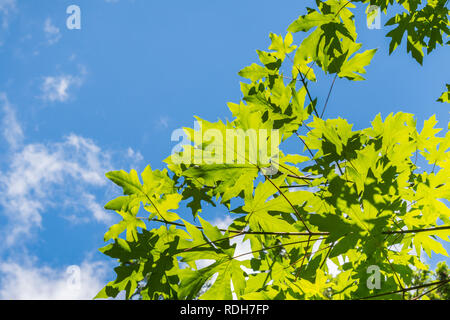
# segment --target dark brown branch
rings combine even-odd
[[[264,176],[277,190],[280,194],[288,203],[291,206],[295,213],[297,217],[302,223],[310,235],[312,233],[296,208],[286,196],[279,187],[275,185],[271,179],[263,172],[261,171]]]
[[[351,1],[352,0],[348,1],[336,12],[335,17],[336,18],[342,9],[343,10],[349,3],[350,5]]]
[[[329,235],[329,232],[275,232],[253,231],[243,231],[235,230],[219,229],[219,231],[233,233],[239,233],[243,235],[247,234],[254,235],[265,235],[286,236],[324,236]],[[141,217],[137,217],[138,219],[142,219],[151,221],[155,222],[159,222],[182,227],[185,227],[185,225],[181,223],[180,223],[165,221],[158,219],[153,219],[149,220],[148,218]],[[199,226],[193,226],[202,231],[203,227]]]
[[[242,235],[242,232],[235,234],[231,236],[214,240],[205,242],[201,244],[197,245],[196,246],[184,249],[183,252],[185,252],[201,247],[206,245],[210,245],[216,243],[234,238],[239,236]]]
[[[393,294],[406,292],[408,291],[415,290],[435,285],[445,284],[450,282],[450,279],[445,279],[447,280],[443,280],[427,284],[420,285],[408,288],[406,288],[394,291],[383,293],[365,297],[361,298],[358,299],[360,300],[370,299],[373,298],[380,297]]]
[[[307,88],[306,76],[303,76],[303,75],[299,68],[295,64],[292,58],[288,55],[286,55],[295,67],[297,70],[300,77],[300,79],[302,83],[305,88],[311,104],[313,106],[313,110],[317,117],[319,118],[319,115],[317,111],[310,93],[308,87]],[[308,71],[309,73],[309,70]]]
[[[328,245],[330,246],[327,246],[314,252],[308,252],[310,253],[304,255],[309,256],[318,252],[320,252],[324,250],[328,249],[333,246],[332,245]],[[291,267],[297,263],[301,259],[303,258],[301,258],[296,261],[290,264],[290,268]],[[313,239],[316,240],[323,240],[321,239]],[[289,267],[285,267],[285,269],[287,268]]]
[[[309,152],[312,158],[314,158],[314,155],[311,150],[306,143],[298,133],[296,133],[297,136],[302,142],[305,146]]]
[[[291,178],[299,179],[303,180],[307,180],[311,181],[316,179],[316,178],[305,176],[300,176],[288,174],[287,176]]]
[[[320,269],[322,269],[323,266],[326,262],[330,253],[333,248],[335,244],[334,242],[329,248],[329,249],[324,259],[319,268]]]
[[[298,244],[308,242],[312,240],[313,241],[323,240],[326,238],[321,238],[311,239],[309,238],[308,240],[296,241],[297,242],[286,243],[269,247],[241,254],[237,256],[233,257],[233,259],[234,259],[247,255],[255,253],[264,251],[278,248],[290,245]]]
[[[423,293],[418,296],[413,298],[412,300],[417,300],[426,295],[427,294],[431,293],[433,291],[438,289],[447,284],[447,282],[445,282],[443,283],[438,285],[434,288]]]
[[[337,73],[336,73],[334,78],[333,80],[327,96],[325,104],[320,117],[323,118],[323,116],[327,107],[328,102],[334,85],[335,81],[337,77]]]
[[[331,234],[328,232],[275,232],[253,231],[244,231],[235,230],[219,229],[220,231],[234,233],[242,233],[243,235],[247,234],[264,235],[290,236],[299,236],[320,235],[324,236]],[[443,226],[439,227],[423,229],[407,230],[389,231],[385,231],[381,233],[387,235],[396,234],[418,233],[420,232],[429,232],[443,230],[449,230],[450,226]],[[149,220],[148,218],[141,217],[137,217],[138,219],[142,219],[157,222],[174,225],[182,227],[185,227],[185,225],[181,223],[171,222],[157,219],[153,219]],[[204,229],[200,226],[194,226],[199,229]]]
[[[415,233],[426,232],[444,230],[449,230],[450,228],[450,226],[442,226],[440,227],[428,228],[424,229],[408,230],[390,231],[386,231],[382,233],[384,234],[400,234]]]
[[[310,187],[310,185],[309,185],[303,184],[305,185],[292,185],[284,186],[280,186],[280,189],[298,188],[303,187]]]
[[[397,273],[394,268],[390,260],[389,261],[389,257],[387,253],[385,256],[385,258],[394,274],[395,277],[397,281],[399,286],[403,289],[404,289],[404,288]],[[384,253],[383,249],[382,252],[383,253]]]
[[[302,260],[300,267],[298,269],[298,273],[297,271],[295,279],[297,282],[298,277],[302,267],[303,267],[306,257],[308,254],[308,252],[310,244],[311,237],[312,236],[308,237],[308,241],[306,246],[305,253]]]
[[[342,177],[344,174],[342,168],[340,166],[338,161],[336,161],[337,166],[339,171]]]

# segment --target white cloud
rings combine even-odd
[[[233,220],[229,215],[227,215],[223,218],[217,218],[213,221],[213,225],[219,228],[220,229],[226,229],[232,224]]]
[[[334,277],[335,277],[340,273],[339,268],[339,266],[334,263],[329,259],[328,258],[326,262],[328,269],[329,273]]]
[[[0,299],[92,299],[106,283],[105,274],[112,269],[102,262],[86,260],[79,267],[81,278],[78,286],[73,286],[71,275],[66,272],[66,268],[54,268],[38,265],[35,259],[17,257],[26,249],[25,240],[37,239],[35,231],[45,226],[46,217],[52,214],[64,218],[71,223],[101,222],[110,224],[114,216],[103,209],[94,193],[98,195],[98,190],[113,188],[112,184],[108,183],[104,173],[112,169],[112,153],[101,148],[90,139],[74,134],[69,135],[60,141],[43,143],[26,143],[23,130],[15,115],[15,110],[9,102],[6,94],[0,92],[0,116],[3,110],[2,128],[1,133],[9,148],[3,157],[7,165],[0,169],[0,218],[2,222],[0,229],[0,241],[3,245],[1,251],[12,253],[13,258],[6,261],[0,259]],[[136,160],[142,160],[142,154],[130,148],[126,152]]]
[[[40,267],[35,265],[37,260],[28,258],[23,261],[12,261],[0,262],[0,272],[2,275],[0,282],[0,299],[17,300],[52,300],[56,299],[65,300],[90,300],[99,292],[106,282],[105,278],[108,268],[107,264],[103,262],[94,262],[86,260],[81,265],[70,268],[63,268],[57,269],[46,266]]]
[[[69,93],[69,87],[79,87],[82,85],[83,81],[82,77],[78,76],[68,75],[62,75],[60,76],[50,76],[44,77],[42,87],[41,86],[42,94],[42,98],[47,101],[52,102],[64,102],[68,100],[70,96]]]
[[[9,103],[5,94],[0,94],[0,111],[3,103],[4,117],[2,134],[9,146],[9,152],[5,155],[8,165],[0,171],[0,216],[6,217],[6,224],[0,225],[0,241],[5,241],[6,246],[11,246],[19,239],[29,239],[39,228],[43,227],[43,218],[56,208],[59,216],[73,223],[84,223],[94,221],[110,225],[115,216],[103,209],[104,199],[98,199],[94,194],[103,189],[113,187],[105,177],[105,172],[112,170],[112,153],[99,147],[90,139],[73,134],[65,137],[62,141],[43,143],[33,143],[27,144],[23,142],[24,136],[23,130],[15,117],[15,111]],[[133,162],[138,163],[143,157],[139,152],[129,148],[126,153],[133,158]]]
[[[85,191],[89,187],[105,186],[106,180],[104,173],[110,169],[109,154],[104,152],[91,140],[72,134],[60,142],[45,144],[29,144],[12,154],[9,168],[4,172],[0,172],[0,204],[3,208],[3,214],[7,217],[9,222],[6,240],[8,244],[12,244],[20,235],[28,235],[34,227],[41,227],[43,213],[58,203],[58,197],[72,199],[74,210],[80,211],[76,203],[82,203],[96,221],[109,222],[106,215],[95,201],[95,197]]]
[[[16,118],[15,110],[11,106],[5,93],[0,93],[0,104],[3,111],[4,115],[2,123],[2,133],[8,143],[11,147],[11,148],[15,149],[22,143],[23,137],[23,131]]]
[[[133,162],[139,162],[143,160],[143,158],[142,154],[138,151],[133,150],[130,146],[127,150],[127,156],[133,160]]]
[[[164,116],[160,116],[158,121],[158,125],[161,127],[166,128],[168,128],[170,119],[168,118],[170,117]]]
[[[11,14],[15,12],[17,10],[16,1],[17,0],[0,0],[0,15],[2,26],[2,28],[6,29],[8,27]]]
[[[49,18],[48,17],[45,21],[44,26],[44,30],[47,41],[48,44],[51,45],[56,43],[60,40],[61,36],[60,29],[53,25],[51,19]]]
[[[83,196],[85,205],[87,209],[91,212],[93,216],[96,221],[101,222],[108,224],[109,224],[113,221],[111,214],[105,211],[103,207],[97,202],[95,196],[91,194],[84,194]]]

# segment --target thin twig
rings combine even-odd
[[[277,190],[280,194],[288,203],[291,206],[295,213],[297,217],[302,223],[310,235],[312,233],[296,208],[286,196],[282,190],[263,172],[261,171],[264,176]]]
[[[333,248],[335,244],[335,241],[330,247],[324,259],[319,268],[320,269],[322,269],[323,266],[326,262],[330,253]]]
[[[413,233],[428,232],[433,231],[446,230],[450,229],[450,226],[442,226],[440,227],[429,228],[421,229],[401,230],[397,231],[386,231],[382,233],[384,234],[402,234]]]
[[[430,290],[427,291],[412,299],[413,300],[417,300],[421,298],[423,296],[443,286],[447,284],[447,282],[443,283]]]
[[[234,233],[250,234],[261,235],[266,235],[289,236],[298,236],[321,235],[330,235],[330,232],[275,232],[253,231],[247,231],[243,232],[238,230],[219,229],[219,231]],[[397,235],[412,233],[428,232],[444,230],[449,230],[450,226],[441,226],[439,227],[420,229],[402,230],[384,231],[380,233],[383,234],[388,235],[395,234],[399,234]],[[167,224],[176,225],[176,226],[185,227],[185,225],[181,223],[171,222],[158,219],[150,219],[143,217],[136,217],[136,218],[145,220],[149,220],[151,222],[159,222]],[[199,226],[193,226],[201,230],[204,228]]]
[[[249,234],[252,235],[264,235],[287,236],[310,236],[308,235],[317,236],[324,236],[329,235],[329,232],[276,232],[254,231],[244,231],[244,232],[237,230],[221,229],[219,228],[218,230],[223,232],[236,233],[240,233],[243,235]],[[151,222],[158,222],[165,223],[182,227],[185,227],[185,225],[181,223],[180,223],[165,221],[158,219],[150,219],[142,217],[136,217],[139,219],[148,220]],[[193,225],[198,229],[203,231],[203,227]]]
[[[290,245],[298,244],[303,243],[308,241],[310,240],[301,240],[303,241],[299,241],[288,243],[287,243],[276,245],[269,247],[253,251],[241,254],[237,256],[235,256],[231,259],[234,259],[247,255],[255,253],[278,248]],[[325,238],[320,238],[316,239],[312,239],[315,241],[319,240],[323,240]]]
[[[306,77],[303,77],[303,75],[299,68],[298,67],[294,62],[292,58],[287,54],[288,55],[286,55],[295,67],[297,70],[301,81],[306,90],[309,100],[313,107],[313,110],[317,117],[319,117],[319,115],[317,111],[310,93],[308,88],[307,86]],[[309,70],[308,71],[309,73]]]
[[[334,85],[335,81],[337,77],[337,73],[336,73],[334,78],[333,80],[327,96],[325,104],[320,117],[323,118],[324,113],[327,107],[328,102]]]
[[[297,137],[300,139],[305,146],[309,152],[312,158],[314,158],[314,155],[311,150],[306,143],[298,133],[296,132]]]
[[[298,272],[296,274],[295,281],[297,281],[298,277],[302,267],[303,267],[306,256],[308,253],[309,248],[310,244],[311,236],[310,237],[309,235],[307,244],[306,246],[305,253],[302,260],[300,267],[298,268]]]

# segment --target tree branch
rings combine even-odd
[[[306,242],[313,241],[322,240],[326,238],[308,239],[308,240],[296,241],[297,242],[286,243],[269,247],[253,251],[241,254],[237,256],[233,257],[233,259],[235,259],[246,255],[264,251],[278,248],[283,247],[288,245],[292,245]]]
[[[386,231],[382,233],[384,234],[400,234],[415,233],[426,232],[444,230],[449,230],[450,228],[450,226],[442,226],[440,227],[429,228],[423,229],[418,229],[393,231]]]
[[[334,85],[335,81],[337,77],[337,73],[336,73],[334,78],[333,80],[327,96],[325,104],[320,117],[323,118],[324,113],[327,107],[328,102]]]
[[[298,211],[295,207],[282,191],[279,187],[275,185],[271,179],[263,172],[260,170],[266,179],[277,189],[280,194],[288,203],[291,206],[295,213],[297,217],[302,223],[308,232],[308,234],[312,234],[310,230],[303,219]]]
[[[219,229],[220,231],[234,233],[240,233],[243,235],[247,234],[264,235],[290,236],[299,236],[320,235],[325,236],[330,234],[330,232],[275,232],[253,231],[243,231],[235,230]],[[405,234],[412,233],[429,232],[443,230],[449,230],[450,226],[441,226],[439,227],[423,229],[390,231],[385,231],[381,233],[387,235],[396,234]],[[136,217],[139,219],[147,220],[157,222],[184,227],[186,226],[181,223],[171,222],[158,219],[150,219],[143,217]],[[194,226],[202,231],[203,227],[199,226]]]
[[[306,78],[306,76],[304,77],[298,66],[296,66],[292,58],[287,54],[286,55],[295,67],[297,70],[300,77],[300,79],[302,83],[305,88],[311,104],[313,106],[313,110],[317,117],[319,118],[319,115],[317,111],[310,93],[305,80]],[[309,73],[309,70],[308,71]]]
[[[408,288],[406,288],[394,291],[383,293],[365,297],[361,298],[358,299],[360,300],[370,299],[373,298],[380,297],[393,294],[406,292],[409,291],[423,288],[435,285],[445,284],[450,282],[450,279],[445,279],[447,280],[443,280],[427,284],[420,285]]]
[[[276,232],[254,231],[245,231],[221,229],[219,227],[219,231],[233,233],[239,233],[243,235],[247,234],[254,235],[266,235],[287,236],[326,236],[330,234],[329,232]],[[167,224],[174,225],[182,227],[185,227],[185,225],[181,223],[171,222],[158,219],[150,219],[142,217],[136,217],[139,219],[148,220],[151,222],[159,222]],[[200,230],[203,230],[203,227],[199,226],[193,226]]]

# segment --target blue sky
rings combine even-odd
[[[0,298],[90,298],[108,281],[113,279],[112,264],[96,250],[103,245],[103,233],[118,218],[102,209],[104,204],[118,194],[118,190],[104,178],[105,171],[134,168],[140,171],[149,163],[155,168],[163,168],[162,163],[176,143],[170,141],[172,131],[185,126],[193,126],[194,114],[210,121],[231,116],[226,107],[227,102],[239,102],[240,96],[238,70],[257,61],[256,49],[265,50],[269,44],[269,32],[284,34],[289,23],[305,12],[305,5],[313,6],[313,1],[285,1],[281,4],[266,0],[218,1],[70,0],[0,0],[0,119],[1,123],[0,162]],[[404,45],[388,57],[387,29],[370,30],[365,26],[364,7],[356,11],[358,38],[365,48],[380,48],[367,69],[366,81],[356,83],[340,79],[336,82],[326,113],[328,117],[344,117],[358,129],[368,126],[378,112],[385,116],[391,112],[403,111],[416,114],[419,123],[435,114],[444,129],[449,119],[448,105],[435,102],[449,80],[449,48],[440,48],[424,58],[424,66],[420,66],[407,54]],[[81,7],[81,30],[69,30],[66,26],[66,8],[73,3]],[[77,264],[81,271],[82,289],[75,291],[67,290],[66,267]],[[323,105],[332,78],[321,77],[319,83],[311,85],[312,94],[319,96],[319,106]],[[212,220],[221,221],[221,212],[212,210],[209,214]],[[433,257],[433,264],[442,257]]]

